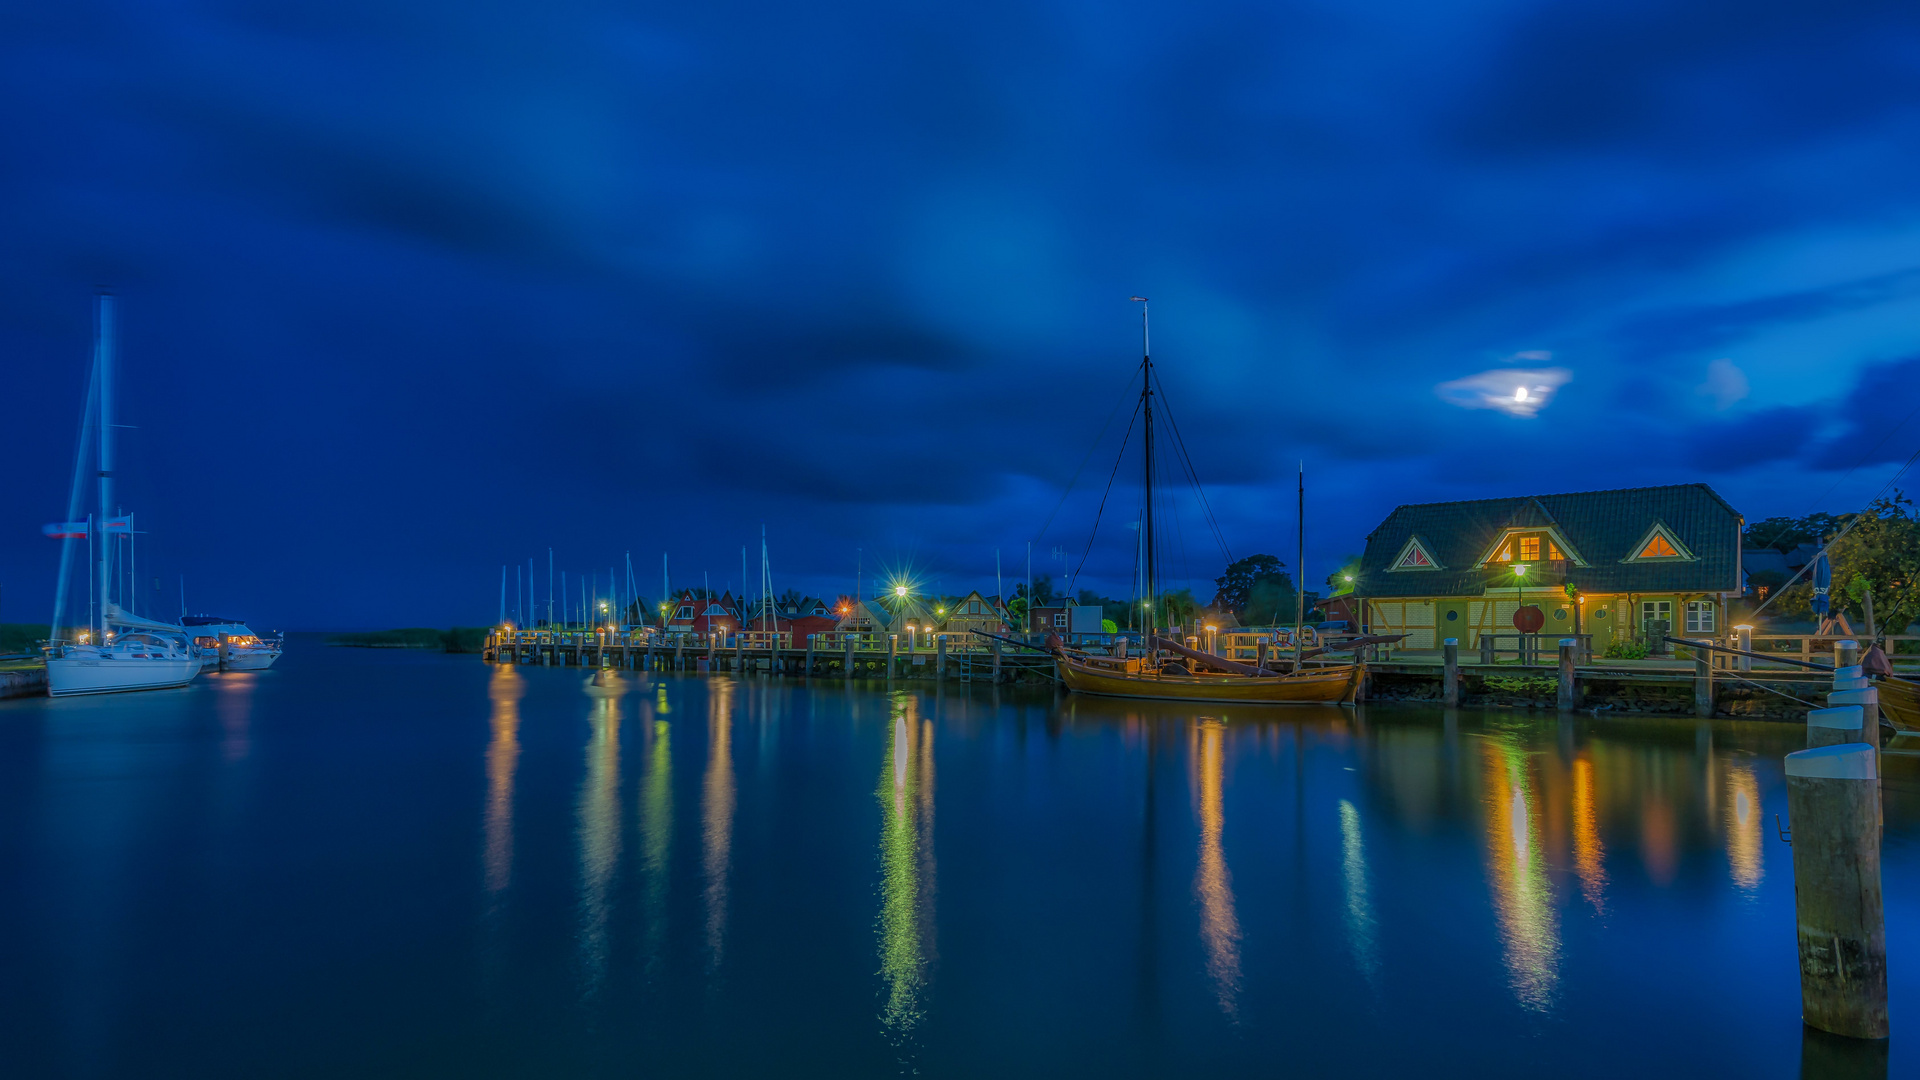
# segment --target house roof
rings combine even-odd
[[[1705,484],[1667,486],[1398,506],[1368,538],[1357,591],[1366,597],[1480,595],[1490,587],[1511,586],[1514,576],[1505,562],[1474,569],[1500,536],[1510,529],[1557,529],[1577,551],[1585,566],[1564,562],[1538,564],[1551,571],[1534,580],[1554,584],[1570,582],[1587,592],[1739,592],[1740,515]],[[1626,562],[1655,523],[1661,523],[1697,557],[1689,561]],[[1417,536],[1441,569],[1388,572],[1411,538]]]

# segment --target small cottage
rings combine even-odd
[[[1475,649],[1482,633],[1515,634],[1514,614],[1523,604],[1540,606],[1546,621],[1541,633],[1591,634],[1596,652],[1617,638],[1640,639],[1655,622],[1665,622],[1673,634],[1716,635],[1725,630],[1728,602],[1743,593],[1741,515],[1703,483],[1671,486],[1399,506],[1370,534],[1350,602],[1373,634],[1407,634],[1407,648],[1435,648],[1447,636]]]
[[[976,590],[957,601],[946,613],[940,629],[948,633],[962,634],[974,631],[995,634],[1007,633],[1007,627],[995,604]]]

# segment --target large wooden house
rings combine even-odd
[[[957,601],[946,614],[941,629],[949,634],[961,634],[973,631],[995,634],[1004,634],[1008,631],[1004,620],[996,604],[975,590]]]
[[[1675,635],[1716,635],[1726,630],[1727,602],[1742,594],[1741,515],[1703,483],[1684,485],[1400,506],[1369,537],[1354,591],[1362,619],[1373,634],[1408,634],[1403,647],[1425,650],[1452,636],[1464,649],[1477,648],[1482,633],[1514,634],[1514,614],[1522,604],[1539,606],[1545,619],[1541,634],[1591,634],[1597,652],[1619,637],[1639,639],[1655,621],[1664,621]]]
[[[673,600],[667,614],[665,629],[670,633],[731,633],[741,626],[742,606],[728,592],[718,597],[702,597],[693,590],[685,589]]]

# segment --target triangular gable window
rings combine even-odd
[[[1390,568],[1388,572],[1439,570],[1440,566],[1417,536],[1409,539]]]
[[[1625,562],[1654,561],[1692,561],[1696,556],[1662,523],[1656,522],[1648,532],[1632,550]]]

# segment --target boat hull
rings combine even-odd
[[[56,697],[172,688],[186,685],[200,672],[200,662],[194,657],[151,659],[53,657],[46,661],[49,695]]]
[[[1341,665],[1283,677],[1199,676],[1175,676],[1127,673],[1103,670],[1062,657],[1055,662],[1061,680],[1071,692],[1110,697],[1187,702],[1241,704],[1271,704],[1338,703],[1352,700],[1365,668],[1359,665]]]
[[[1874,682],[1873,686],[1878,690],[1880,717],[1897,730],[1904,732],[1920,732],[1920,685],[1897,679],[1882,679]]]

